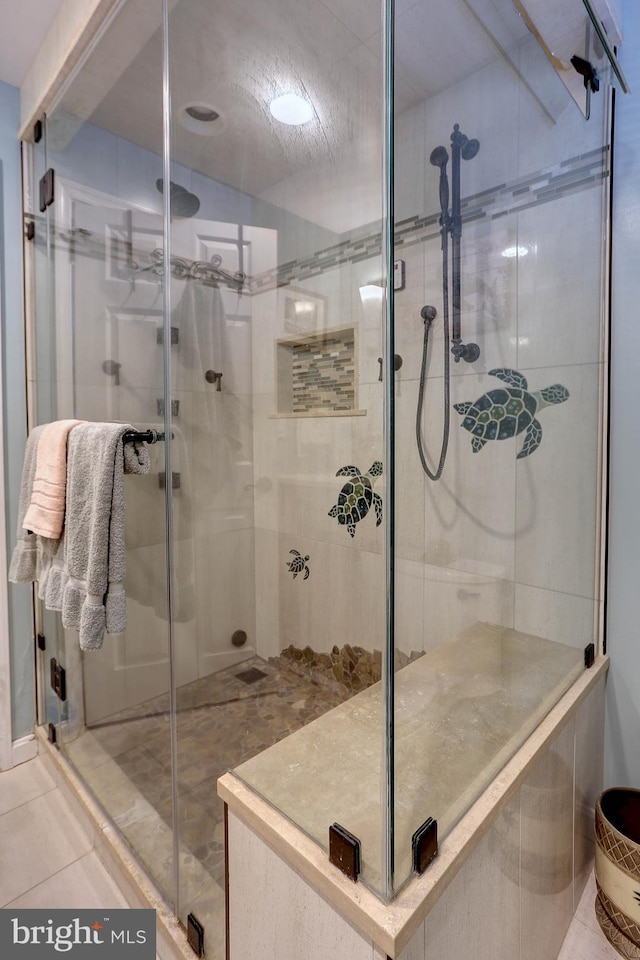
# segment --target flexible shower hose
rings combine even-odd
[[[444,345],[444,418],[442,443],[438,466],[434,474],[427,464],[422,436],[422,414],[423,410],[430,326],[435,316],[434,308],[424,307],[421,313],[424,320],[424,333],[422,359],[416,420],[416,438],[419,455],[424,472],[431,480],[436,481],[441,477],[445,463],[448,445],[450,428],[450,373],[448,287],[448,259],[446,243],[446,236],[443,240],[443,323]],[[428,311],[433,311],[433,316],[429,316]]]

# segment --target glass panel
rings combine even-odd
[[[184,619],[175,618],[176,647],[189,652],[178,664],[178,780],[181,841],[197,858],[181,870],[180,918],[192,910],[221,943],[223,924],[222,806],[216,795],[216,779],[230,767],[326,848],[331,824],[336,820],[363,841],[364,882],[381,889],[381,724],[380,684],[351,702],[352,695],[380,680],[384,632],[383,516],[385,488],[380,370],[383,279],[381,252],[382,75],[379,1],[367,2],[356,11],[348,0],[299,4],[293,0],[223,2],[213,7],[191,0],[179,0],[170,13],[172,256],[171,307],[179,342],[172,346],[175,453],[181,488],[174,490],[175,560],[178,593],[193,584]],[[304,726],[335,707],[320,723]]]
[[[595,96],[587,123],[507,0],[492,5],[449,0],[398,11],[396,30],[396,257],[405,262],[405,288],[396,293],[396,349],[403,358],[396,389],[396,442],[398,471],[396,507],[396,633],[400,668],[396,674],[396,888],[411,875],[411,835],[431,816],[444,836],[583,669],[583,649],[597,637],[599,418],[603,355],[601,334],[603,195],[608,156],[603,136],[606,93]],[[434,9],[438,10],[439,31],[432,31]]]
[[[27,219],[34,223],[34,241],[25,247],[25,255],[30,257],[31,294],[33,308],[35,351],[35,368],[36,382],[32,387],[31,408],[34,412],[36,423],[45,423],[57,418],[57,406],[53,344],[55,327],[55,291],[53,253],[51,237],[50,207],[40,210],[40,183],[48,167],[46,129],[45,123],[40,141],[32,146],[30,153],[31,188],[27,198]],[[65,709],[51,685],[51,661],[64,661],[64,646],[60,618],[46,610],[40,601],[36,600],[35,618],[37,632],[45,637],[46,650],[37,654],[39,677],[38,687],[39,717],[40,723],[58,725],[66,718]]]
[[[551,64],[586,118],[589,119],[592,93],[597,92],[601,81],[616,79],[624,92],[629,92],[614,50],[621,38],[614,34],[610,40],[607,35],[607,29],[589,0],[574,0],[561,6],[535,0],[513,0],[515,6]]]
[[[118,82],[125,98],[118,115],[126,120],[124,105],[143,96],[134,68],[155,36],[161,37],[161,2],[131,1],[119,13],[47,122],[47,163],[55,169],[55,202],[48,210],[51,252],[50,315],[38,310],[38,395],[40,420],[69,417],[163,429],[163,273],[152,258],[153,250],[162,247],[162,199],[154,184],[162,174],[162,125],[147,127],[144,144],[134,144],[106,106]],[[81,648],[77,630],[66,629],[58,654],[67,671],[67,716],[59,734],[62,747],[168,899],[174,901],[169,647],[166,587],[166,536],[163,443],[149,447],[150,473],[124,476],[127,618],[125,631],[106,634],[99,649]],[[146,60],[149,100],[162,104],[162,51]],[[119,582],[122,572],[109,563],[108,576],[111,585]],[[116,444],[116,465],[123,454]]]
[[[4,83],[0,88],[0,111],[7,141],[0,173],[0,187],[5,205],[4,220],[5,241],[3,245],[4,273],[0,284],[2,288],[2,312],[12,322],[5,322],[2,349],[2,384],[4,409],[12,411],[3,424],[4,501],[6,532],[5,547],[6,559],[10,565],[14,547],[21,485],[22,459],[26,429],[26,410],[23,404],[25,393],[25,337],[22,322],[22,289],[19,282],[5,283],[8,277],[20,277],[23,266],[21,190],[16,189],[20,179],[20,147],[9,130],[15,130],[19,121],[20,102],[18,88]],[[11,737],[14,741],[30,734],[33,730],[35,693],[32,659],[22,651],[31,649],[31,638],[33,634],[31,590],[25,586],[9,584],[7,592],[9,627],[11,690],[10,703]],[[25,168],[24,179],[26,193],[30,191],[29,171]],[[6,699],[3,710],[9,708]]]

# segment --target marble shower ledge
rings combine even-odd
[[[397,887],[411,874],[412,835],[429,816],[437,820],[443,838],[584,669],[583,650],[496,625],[477,623],[395,673],[395,874]],[[360,839],[362,846],[362,880],[378,892],[382,889],[382,821],[380,805],[384,748],[383,733],[382,683],[377,683],[234,770],[238,776],[323,846],[328,844],[329,826],[336,821]]]
[[[312,786],[308,799],[319,792],[315,771],[317,754],[310,752],[310,742],[299,740],[301,732],[325,729],[329,721],[346,708],[358,709],[356,705],[376,688],[370,688],[238,769],[238,775],[228,773],[218,781],[218,794],[229,806],[230,812],[237,816],[268,844],[344,916],[391,957],[397,957],[496,818],[500,809],[518,788],[545,747],[575,711],[608,666],[608,657],[599,657],[592,669],[583,671],[555,705],[546,702],[545,716],[541,713],[536,727],[513,756],[504,755],[492,781],[441,842],[438,856],[422,877],[413,877],[392,902],[386,903],[361,883],[353,884],[329,863],[326,851],[289,818],[284,815],[275,808],[273,796],[268,803],[239,777],[248,778],[248,767],[257,760],[263,760],[270,777],[287,776],[291,754],[283,768],[282,746],[297,738],[300,747],[309,751],[303,761],[297,760],[304,769],[306,782]],[[379,716],[374,716],[375,736],[381,754],[382,744]],[[332,815],[331,800],[326,797],[327,823],[339,818]],[[409,666],[408,672],[428,661],[427,655]],[[334,741],[331,756],[335,757],[336,746]]]

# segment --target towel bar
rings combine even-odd
[[[154,429],[150,429],[143,431],[126,431],[123,435],[123,443],[144,442],[151,444],[165,440],[165,434]]]

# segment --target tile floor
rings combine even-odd
[[[609,942],[600,929],[595,913],[594,905],[596,894],[595,878],[592,872],[589,879],[563,944],[558,960],[619,960],[620,955]]]
[[[241,664],[191,683],[177,690],[177,761],[180,832],[186,858],[194,858],[222,889],[224,885],[223,805],[216,795],[216,780],[230,769],[261,752],[341,702],[353,692],[337,684],[331,687],[255,656]],[[172,890],[172,872],[166,856],[172,857],[172,845],[157,840],[172,828],[173,813],[168,694],[147,701],[83,732],[65,749],[77,770],[117,825],[167,896]],[[248,683],[242,679],[243,674],[251,674]],[[156,819],[151,833],[149,828],[151,819]]]
[[[0,773],[0,907],[92,908],[97,907],[126,908],[128,904],[91,847],[91,842],[76,820],[64,796],[47,770],[45,761],[38,757],[9,771]],[[600,931],[594,912],[595,882],[591,876],[557,960],[616,960],[619,956]]]
[[[92,842],[78,823],[62,792],[50,774],[42,757],[36,758],[0,774],[0,858],[3,866],[0,872],[0,907],[90,908],[95,907],[126,908],[128,904],[109,876],[92,848]]]
[[[223,805],[216,793],[216,780],[230,769],[294,732],[353,694],[344,684],[321,682],[295,671],[288,665],[255,657],[191,683],[177,690],[177,804],[179,825],[180,921],[186,925],[188,913],[193,913],[209,933],[208,960],[224,957],[224,844]],[[72,738],[69,730],[62,736],[65,754],[168,901],[172,900],[174,879],[173,814],[170,717],[168,695],[162,695],[113,716]]]
[[[79,824],[62,792],[47,769],[46,760],[38,757],[0,774],[0,908],[80,908],[96,908],[127,909],[129,905],[93,849],[91,840]]]

